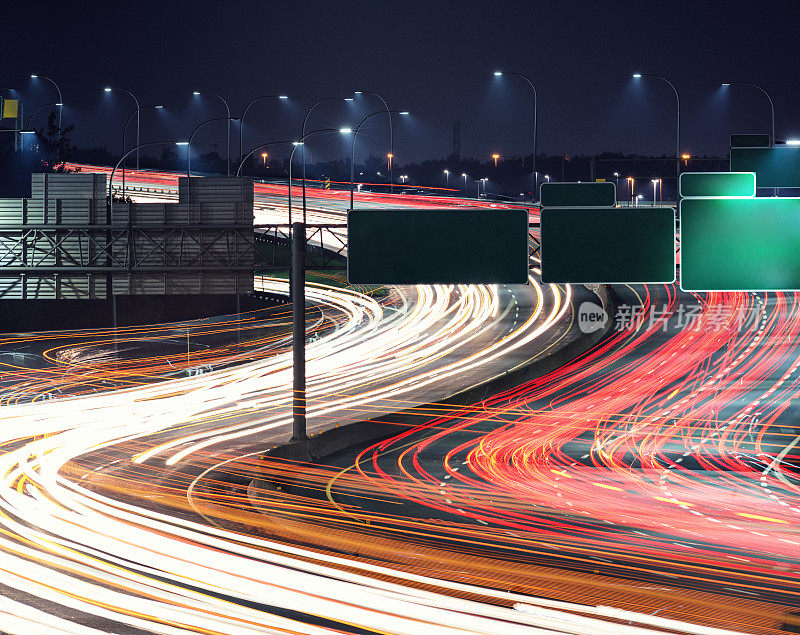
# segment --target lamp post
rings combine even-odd
[[[138,144],[133,148],[123,154],[112,170],[109,180],[108,186],[109,188],[109,206],[108,215],[109,213],[108,223],[110,224],[113,211],[113,179],[117,171],[126,158],[135,152],[137,152],[142,148],[160,145],[174,144],[179,146],[188,145],[188,142],[182,141],[161,141],[157,142],[150,142],[143,144]]]
[[[140,137],[140,120],[139,113],[141,109],[138,100],[132,92],[125,89],[106,87],[103,92],[109,93],[114,91],[127,93],[134,101],[136,106],[137,124],[137,132],[136,141],[137,145],[136,156],[136,170],[140,169],[139,157]]]
[[[500,157],[500,155],[496,153],[493,153],[491,156],[494,161],[495,168],[498,164],[498,160]]]
[[[186,144],[187,146],[187,205],[190,201],[190,181],[189,183],[191,172],[191,143],[194,136],[202,127],[209,123],[217,121],[227,120],[228,124],[228,128],[230,128],[231,117],[218,117],[216,118],[209,119],[202,122],[196,126],[190,135]],[[228,170],[228,176],[230,176],[230,172]]]
[[[122,151],[124,154],[126,147],[126,134],[127,128],[134,115],[138,117],[141,110],[148,108],[163,109],[163,105],[146,105],[138,108],[129,116],[123,128],[122,143]],[[125,167],[123,163],[122,168],[122,196],[124,201],[125,195]]]
[[[661,179],[653,179],[651,180],[653,187],[653,204],[654,208],[656,205],[657,189],[659,182],[660,184]]]
[[[270,98],[276,98],[280,100],[287,100],[289,96],[283,95],[262,95],[251,100],[244,109],[239,119],[240,142],[239,145],[239,157],[241,162],[243,150],[243,130],[245,117],[250,107],[260,100]]]
[[[388,165],[390,186],[390,193],[393,192],[392,165],[391,159],[394,153],[393,146],[393,130],[392,113],[395,112],[390,110],[388,104],[382,96],[376,92],[372,91],[355,91],[355,95],[366,94],[374,96],[382,103],[387,114],[389,122],[390,144],[390,149],[389,156],[390,160]]]
[[[54,80],[48,77],[32,74],[29,76],[33,79],[41,78],[48,81],[53,84],[57,91],[58,95],[58,102],[52,105],[59,106],[59,114],[58,125],[59,135],[60,137],[62,126],[62,120],[63,102],[62,95],[60,89]]]
[[[449,188],[449,177],[450,171],[447,169],[446,169],[442,172],[445,174],[446,178],[446,188],[450,189]]]
[[[631,200],[631,206],[633,206],[633,199],[634,195],[633,193],[635,181],[633,177],[627,177],[627,179],[626,179],[629,189],[629,196]]]
[[[350,209],[353,209],[354,205],[354,174],[355,152],[355,144],[358,133],[362,125],[372,117],[376,115],[384,114],[385,112],[389,112],[390,115],[394,113],[402,115],[409,115],[408,111],[377,111],[366,115],[358,125],[353,132],[352,141],[351,166],[350,197]],[[340,132],[344,132],[346,130],[341,128]]]
[[[680,175],[681,148],[680,139],[680,101],[678,92],[674,84],[668,79],[660,75],[635,73],[633,74],[633,78],[637,79],[650,77],[658,79],[667,83],[672,89],[675,95],[677,107],[676,124],[676,175]]]
[[[462,173],[461,175],[464,179],[464,189],[466,195],[467,185],[467,180],[468,176],[467,173]]]
[[[227,176],[230,177],[230,123],[232,119],[230,113],[230,109],[228,103],[221,95],[214,93],[206,93],[216,97],[222,101],[226,108],[227,114],[227,155],[226,159],[227,167]],[[200,96],[203,92],[195,91],[192,93],[196,96]]]
[[[328,101],[335,101],[342,100],[352,102],[353,97],[326,97],[320,99],[309,108],[304,117],[301,128],[301,136],[298,145],[303,145],[303,155],[304,155],[302,167],[302,189],[303,201],[304,219],[305,221],[306,198],[306,175],[305,146],[303,140],[306,135],[305,131],[308,119],[317,106]],[[289,190],[291,194],[291,158],[290,161],[290,169]]]
[[[774,103],[768,92],[762,87],[756,83],[736,81],[737,82],[728,82],[722,83],[722,87],[728,87],[734,85],[742,85],[754,87],[762,92],[767,98],[769,102],[771,111],[771,145],[775,145],[775,112]]]
[[[494,76],[499,77],[506,75],[514,76],[522,78],[529,86],[533,93],[533,108],[534,112],[533,121],[533,145],[532,168],[533,187],[532,192],[532,198],[535,200],[537,190],[536,163],[538,133],[537,92],[533,82],[525,75],[520,73],[512,72],[494,71]]]
[[[613,175],[615,179],[615,206],[618,201],[618,185],[619,173],[614,171]]]

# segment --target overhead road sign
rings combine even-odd
[[[616,202],[616,188],[614,182],[589,182],[587,183],[545,183],[541,185],[540,194],[540,199],[542,207],[573,206],[587,207],[592,206],[614,206]]]
[[[794,146],[776,146],[772,147],[731,147],[730,166],[732,172],[754,172],[756,176],[756,183],[758,188],[791,188],[800,187],[800,147]]]
[[[681,197],[754,197],[756,193],[756,175],[752,172],[689,172],[680,174],[679,181],[679,193]]]
[[[688,291],[779,291],[800,290],[800,198],[763,197],[730,199],[720,198],[688,198],[681,201],[681,288]]]
[[[541,209],[541,243],[542,281],[546,283],[670,283],[675,281],[675,210],[670,207],[655,207],[615,208],[580,207],[548,208]]]
[[[354,210],[348,211],[348,280],[350,284],[488,284],[492,283],[523,284],[527,282],[529,261],[528,238],[528,211],[523,209],[469,210],[451,209]]]

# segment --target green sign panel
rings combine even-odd
[[[770,140],[770,134],[732,134],[730,138],[730,143],[731,147],[768,147],[771,145]]]
[[[526,209],[470,210],[450,209],[354,210],[348,211],[348,280],[350,284],[488,284],[492,283],[523,284],[528,280],[529,253],[528,248],[528,213]]]
[[[545,183],[541,185],[540,193],[541,205],[545,207],[583,207],[598,206],[606,207],[616,205],[616,191],[615,184],[611,182],[589,182],[587,183]]]
[[[800,290],[800,198],[783,198],[765,197],[744,199],[686,199],[681,202],[681,289],[693,291]]]
[[[541,241],[542,281],[550,283],[669,283],[675,280],[675,213],[672,207],[607,208],[574,207],[570,208],[543,208],[541,212]]]
[[[690,172],[680,174],[679,181],[679,192],[681,197],[728,197],[732,196],[741,197],[754,197],[756,193],[756,178],[754,173],[742,172]]]
[[[777,147],[753,148],[731,148],[730,167],[732,172],[755,172],[758,188],[789,188],[800,187],[800,147],[788,146],[775,146]]]

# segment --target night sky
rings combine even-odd
[[[769,103],[759,91],[746,87],[719,88],[722,81],[754,81],[766,87],[775,101],[778,139],[800,136],[797,71],[799,13],[794,2],[742,2],[699,0],[693,2],[603,1],[367,2],[303,2],[198,0],[187,2],[63,2],[4,3],[0,88],[13,87],[25,98],[26,108],[56,100],[52,84],[28,78],[34,72],[58,81],[63,94],[65,123],[75,123],[74,143],[119,149],[123,122],[134,106],[125,93],[104,94],[106,84],[135,92],[142,105],[164,103],[166,110],[142,112],[142,141],[183,139],[201,119],[224,115],[224,105],[211,95],[191,96],[194,90],[216,92],[228,99],[235,117],[253,96],[286,93],[290,101],[263,100],[250,109],[245,130],[245,150],[267,140],[296,138],[305,109],[319,97],[352,95],[354,90],[377,91],[397,110],[410,110],[413,117],[396,125],[395,152],[398,162],[441,157],[452,152],[452,122],[461,121],[462,155],[483,157],[531,152],[532,106],[530,88],[517,78],[492,76],[496,68],[530,75],[539,92],[539,153],[570,154],[622,151],[652,155],[674,152],[676,102],[669,86],[655,79],[632,80],[632,72],[663,74],[673,80],[681,93],[683,150],[696,154],[726,154],[730,132],[769,132]],[[357,124],[360,117],[381,107],[378,101],[365,95],[353,102],[322,105],[312,115],[308,129]],[[359,155],[386,153],[386,118],[374,116],[359,138]],[[225,151],[224,125],[212,124],[196,137],[198,145]],[[314,147],[322,158],[344,157],[347,147],[342,137],[321,138]],[[234,127],[233,155],[238,154],[238,128]],[[43,110],[32,125],[44,125]]]

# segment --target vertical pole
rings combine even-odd
[[[305,224],[301,222],[294,222],[292,226],[292,259],[291,282],[293,329],[292,338],[293,360],[293,387],[292,410],[293,414],[292,441],[302,441],[306,439],[306,388],[305,355],[305,255],[306,244]]]

